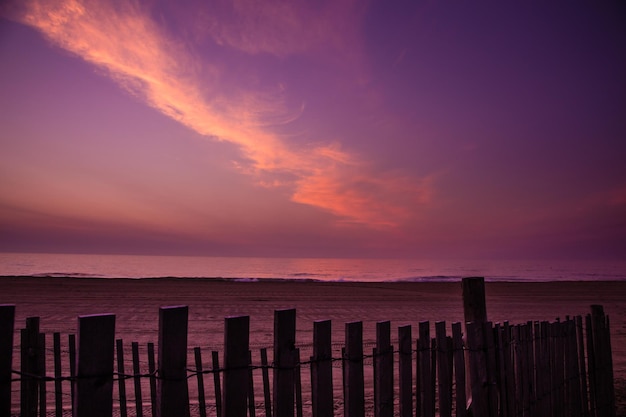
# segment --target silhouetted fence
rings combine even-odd
[[[133,341],[129,349],[121,339],[115,340],[115,315],[79,316],[78,336],[68,335],[66,349],[62,349],[61,334],[53,333],[52,348],[46,346],[46,336],[39,332],[39,318],[29,318],[19,333],[20,370],[13,370],[15,305],[0,305],[0,416],[19,415],[24,417],[72,415],[78,417],[123,416],[228,416],[320,417],[337,415],[389,417],[474,416],[496,417],[554,416],[595,417],[616,416],[609,320],[601,306],[592,306],[590,314],[554,321],[493,324],[487,320],[483,278],[470,278],[462,281],[465,319],[465,335],[461,323],[420,322],[414,339],[411,326],[399,326],[394,347],[390,322],[377,322],[375,343],[364,343],[362,322],[346,323],[344,344],[332,343],[330,321],[313,322],[313,344],[304,345],[296,343],[296,310],[275,310],[273,360],[269,362],[267,347],[252,353],[249,338],[250,319],[246,316],[225,318],[224,352],[211,351],[209,356],[198,347],[189,350],[187,346],[188,307],[184,306],[164,307],[159,310],[158,353],[153,343],[148,343],[145,350]],[[12,405],[12,388],[19,385],[19,407]],[[69,361],[69,376],[62,373],[62,360]],[[311,354],[304,361],[303,350]],[[370,355],[364,347],[373,347]]]

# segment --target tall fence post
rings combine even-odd
[[[294,417],[294,405],[295,370],[296,362],[295,350],[296,334],[296,309],[288,309],[286,310],[276,310],[274,318],[274,377],[273,381],[274,389],[273,397],[274,409],[274,417]]]
[[[159,308],[158,364],[159,376],[157,383],[157,417],[189,417],[189,398],[187,378],[187,354],[188,306],[171,306]]]
[[[248,387],[249,347],[249,316],[240,316],[238,317],[229,317],[225,319],[225,335],[223,385],[222,417],[246,417],[247,413]]]
[[[394,392],[393,363],[393,348],[391,344],[391,323],[387,321],[376,323],[376,354],[374,355],[375,389],[375,402],[374,409],[376,417],[392,417],[394,413],[394,400],[393,396]]]
[[[11,411],[11,390],[12,368],[13,340],[15,316],[15,305],[0,305],[0,415],[9,416]]]
[[[97,315],[78,316],[78,345],[76,361],[76,378],[74,404],[74,417],[112,417],[113,392],[114,349],[115,343],[115,315],[109,314]]]
[[[365,415],[364,402],[364,380],[363,357],[363,330],[362,321],[346,323],[345,328],[345,341],[344,372],[344,413],[345,417],[362,417]]]
[[[591,312],[592,340],[594,355],[594,362],[595,370],[594,375],[596,416],[605,416],[610,417],[616,415],[613,375],[612,354],[611,350],[608,320],[601,305],[591,305]]]
[[[486,343],[483,323],[487,323],[487,316],[484,277],[469,277],[462,279],[462,289],[464,313],[464,318],[466,325],[466,334],[469,352],[468,359],[469,376],[470,386],[468,392],[470,396],[470,407],[474,415],[488,416],[489,392],[488,384],[490,379],[487,373],[488,362],[486,348]]]
[[[313,337],[313,356],[311,360],[312,413],[313,417],[320,417],[333,416],[334,409],[333,398],[332,361],[331,320],[314,322]]]

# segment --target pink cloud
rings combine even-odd
[[[244,158],[235,164],[265,186],[281,186],[290,190],[292,201],[325,210],[347,221],[378,228],[398,225],[410,218],[416,207],[429,202],[432,180],[417,179],[393,172],[378,172],[367,162],[336,145],[297,146],[271,129],[279,122],[287,122],[302,113],[302,106],[290,110],[280,85],[262,88],[226,83],[228,63],[219,57],[201,58],[192,45],[174,36],[150,17],[150,10],[137,3],[126,4],[84,0],[67,0],[55,2],[27,0],[15,19],[40,30],[51,42],[103,70],[120,85],[155,109],[202,135],[238,146]],[[269,53],[280,56],[307,51],[323,51],[326,47],[339,48],[353,56],[356,32],[348,31],[347,41],[337,31],[344,15],[356,11],[351,3],[333,2],[317,11],[306,5],[297,7],[291,2],[266,2],[236,1],[231,9],[214,16],[203,10],[209,21],[208,33],[219,43],[250,54]],[[304,25],[312,30],[301,31]]]

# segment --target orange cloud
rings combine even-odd
[[[329,145],[303,149],[295,147],[270,129],[279,120],[288,121],[301,112],[301,107],[289,112],[279,86],[272,90],[263,90],[225,84],[227,62],[221,62],[219,56],[212,59],[201,58],[190,45],[175,37],[151,18],[150,11],[137,3],[126,4],[91,0],[68,0],[58,1],[28,0],[22,4],[18,20],[39,30],[53,43],[101,69],[122,86],[152,107],[200,134],[237,145],[246,159],[237,164],[265,185],[278,184],[292,188],[292,201],[326,210],[346,220],[376,227],[397,225],[410,216],[416,204],[424,204],[429,194],[429,182],[396,175],[375,173],[370,166],[336,145]],[[241,18],[228,21],[210,20],[209,31],[214,40],[247,53],[269,52],[279,55],[300,52],[304,48],[321,48],[338,40],[332,22],[345,14],[333,14],[333,9],[313,13],[314,21],[304,40],[294,43],[309,13],[296,8],[292,2],[251,2],[242,0],[234,3],[233,13]],[[256,12],[264,19],[251,19]],[[275,24],[258,24],[265,19]]]

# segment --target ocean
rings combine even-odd
[[[491,260],[487,261],[469,260],[370,259],[218,257],[74,254],[0,253],[0,276],[63,276],[81,278],[91,277],[104,278],[144,278],[165,277],[216,278],[242,280],[275,279],[296,280],[387,282],[398,281],[460,281],[463,277],[482,276],[488,281],[626,281],[626,261],[601,261]]]

